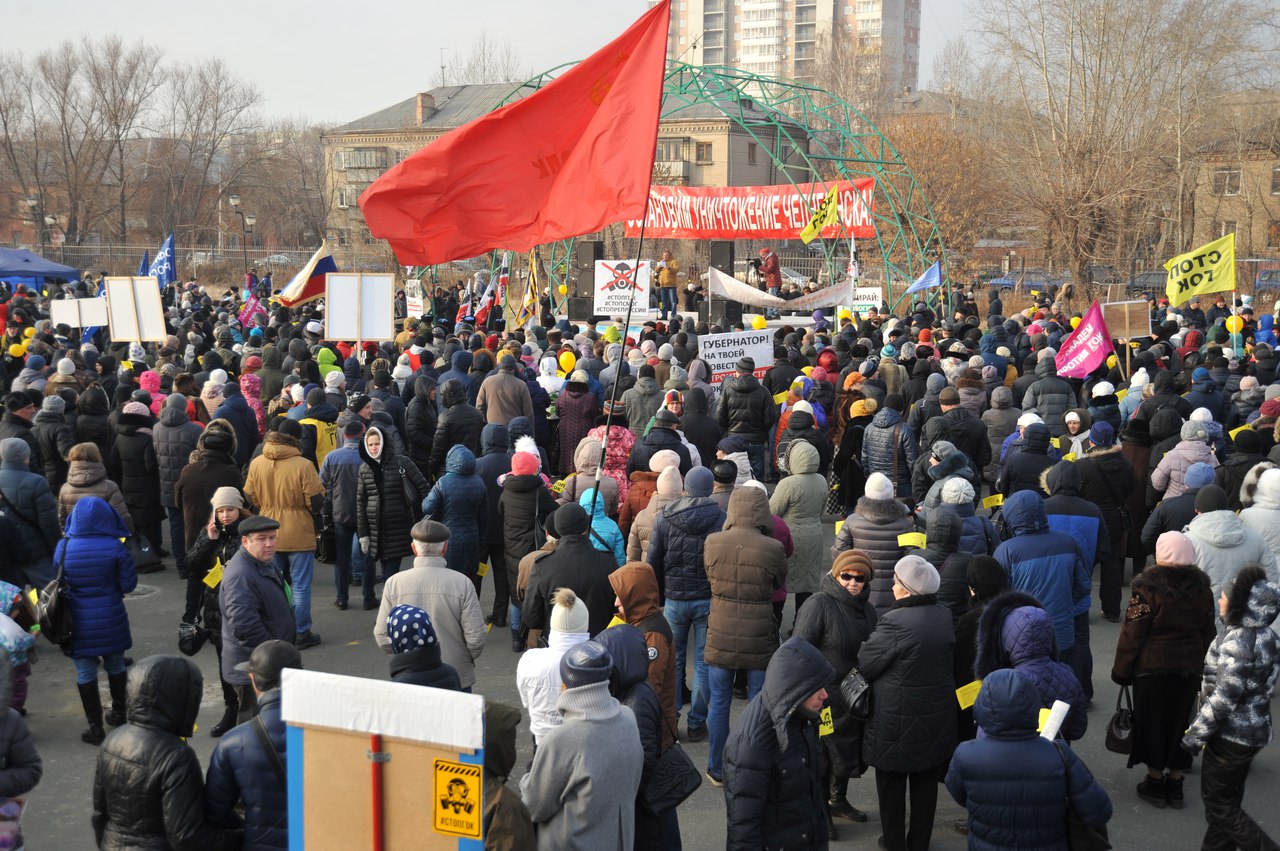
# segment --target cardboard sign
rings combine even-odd
[[[394,276],[389,274],[327,273],[326,278],[325,339],[343,341],[384,341],[394,339],[396,334],[394,324]]]
[[[114,342],[164,342],[168,335],[159,287],[155,277],[107,277],[105,283],[111,336]]]
[[[849,311],[863,315],[873,308],[878,311],[883,302],[883,293],[881,288],[877,286],[866,287],[862,286],[853,287],[852,298],[849,305]]]
[[[596,260],[595,267],[593,302],[593,314],[600,316],[625,316],[634,298],[634,310],[646,313],[649,309],[649,296],[651,289],[652,262],[628,260]]]
[[[53,325],[64,324],[76,328],[104,327],[109,325],[109,316],[107,302],[100,298],[87,298],[83,299],[59,299],[50,302],[50,318]]]
[[[1101,308],[1104,322],[1111,335],[1118,339],[1129,340],[1150,335],[1150,309],[1147,302],[1142,300],[1127,301],[1102,304]]]
[[[745,356],[754,359],[756,377],[761,377],[773,364],[773,331],[766,329],[713,335],[709,334],[699,335],[699,356],[707,365],[710,375],[710,383],[716,384],[736,374],[738,361]]]

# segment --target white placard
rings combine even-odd
[[[84,299],[58,299],[50,302],[50,313],[51,321],[54,325],[65,324],[72,328],[100,327],[109,326],[109,312],[106,300],[101,298],[86,298]]]
[[[156,277],[107,277],[105,281],[108,310],[108,321],[113,342],[164,342],[168,336],[159,286]]]
[[[651,283],[652,262],[645,260],[638,265],[632,260],[603,260],[595,262],[595,277],[593,313],[600,316],[626,316],[634,292],[634,310],[647,312],[649,308],[649,298]]]
[[[773,364],[773,344],[774,334],[772,330],[752,330],[740,332],[710,335],[699,335],[699,357],[707,364],[712,385],[736,374],[738,360],[744,357],[752,357],[755,363],[755,375],[760,378]]]
[[[394,276],[387,274],[326,273],[325,339],[340,341],[382,341],[394,339]]]
[[[854,287],[849,310],[862,315],[872,308],[879,310],[883,302],[883,293],[881,287]]]

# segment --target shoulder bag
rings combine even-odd
[[[840,683],[839,694],[848,715],[855,720],[866,721],[870,719],[872,714],[872,696],[871,685],[865,678],[857,666],[854,666]]]
[[[661,755],[640,791],[639,798],[644,809],[651,814],[660,814],[673,809],[690,797],[702,784],[702,774],[678,742],[675,729],[671,729],[669,718],[665,722],[673,737],[673,742]]]
[[[38,595],[37,620],[42,634],[52,643],[64,649],[70,644],[74,633],[71,613],[67,597],[69,589],[64,576],[64,567],[68,542],[63,547],[55,578],[44,587]]]
[[[260,715],[255,715],[252,721],[252,725],[264,751],[267,754],[273,770],[282,787],[287,787],[286,769],[280,756],[272,741]]]
[[[1112,848],[1104,828],[1095,828],[1083,821],[1070,798],[1070,779],[1069,766],[1061,745],[1054,743],[1063,764],[1066,788],[1065,803],[1065,813],[1068,845],[1071,851],[1107,851]]]
[[[132,559],[137,573],[148,573],[157,571],[163,568],[162,558],[149,542],[144,543],[140,535],[135,534],[129,537],[126,544],[129,554]]]
[[[1122,686],[1117,698],[1115,711],[1108,724],[1105,736],[1105,745],[1108,750],[1120,754],[1131,754],[1133,745],[1133,717],[1132,700],[1128,686]]]

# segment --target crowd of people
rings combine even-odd
[[[1134,724],[1128,764],[1146,769],[1135,796],[1156,808],[1184,807],[1184,773],[1199,754],[1209,847],[1276,847],[1240,807],[1250,761],[1270,739],[1269,697],[1280,667],[1273,622],[1280,611],[1280,387],[1270,314],[1255,323],[1250,300],[1204,312],[1152,302],[1151,331],[1083,380],[1058,377],[1054,356],[1080,317],[1046,294],[1023,310],[1006,310],[999,292],[943,299],[777,327],[772,363],[739,360],[734,374],[714,382],[698,340],[731,329],[684,321],[664,293],[663,315],[629,337],[622,317],[505,330],[407,317],[394,341],[325,341],[320,303],[247,314],[236,292],[216,301],[190,283],[166,293],[168,340],[149,348],[50,324],[47,301],[24,288],[2,296],[4,413],[0,418],[0,534],[11,544],[0,593],[13,607],[0,621],[10,711],[3,725],[0,795],[20,796],[39,780],[39,760],[23,722],[33,636],[21,589],[64,579],[75,631],[62,650],[74,661],[88,744],[99,747],[91,821],[100,847],[287,848],[286,743],[280,712],[280,676],[323,640],[313,628],[313,605],[362,606],[394,682],[466,691],[480,688],[490,630],[507,629],[522,707],[486,704],[485,847],[558,849],[681,848],[678,781],[691,779],[679,742],[709,742],[700,780],[724,789],[728,848],[822,848],[869,818],[849,801],[850,784],[873,769],[881,848],[928,848],[941,787],[968,811],[958,828],[974,848],[1066,848],[1069,814],[1103,832],[1113,805],[1070,744],[1103,733],[1087,716],[1095,690],[1090,628],[1094,613],[1121,626],[1111,678],[1131,693]],[[169,558],[186,588],[178,650],[191,656],[213,645],[225,704],[206,778],[189,746],[203,685],[199,666],[165,646],[135,663],[125,595]],[[1067,712],[1055,739],[1038,735],[1041,713],[1061,701]],[[526,718],[534,757],[517,767],[516,744]],[[843,518],[828,548],[823,519]],[[107,671],[106,711],[97,670]]]

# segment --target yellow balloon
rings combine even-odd
[[[807,377],[811,377],[812,372],[814,368],[811,366],[802,367],[801,372]]]
[[[755,330],[762,330],[766,328],[767,324],[763,315],[757,315],[752,321],[752,328]]]
[[[558,359],[558,363],[561,369],[567,375],[572,372],[576,363],[576,356],[571,352],[565,351],[560,353]]]
[[[558,290],[559,294],[564,295],[567,293],[567,285],[562,284],[558,286]]]
[[[1238,316],[1230,316],[1225,321],[1225,326],[1230,333],[1240,333],[1244,326],[1244,323],[1242,318]]]
[[[1081,322],[1081,317],[1077,317],[1073,316],[1070,320],[1071,327],[1074,329],[1078,328]]]
[[[29,339],[33,338],[36,332],[34,327],[28,327],[24,329],[23,336],[25,339]]]

